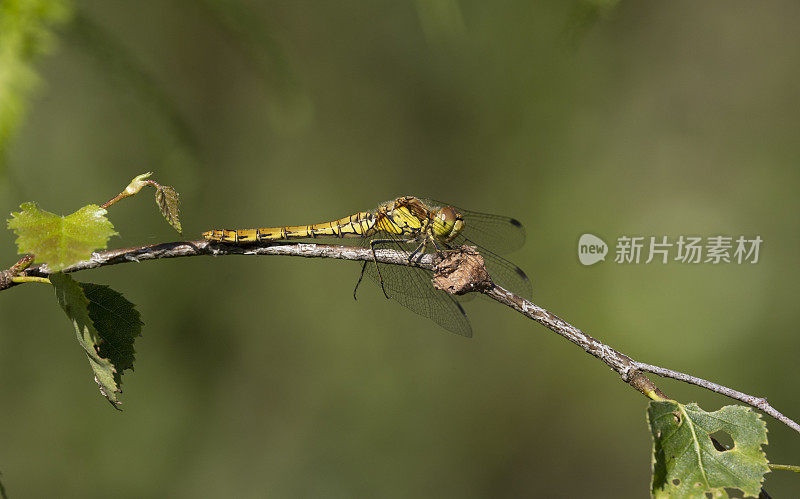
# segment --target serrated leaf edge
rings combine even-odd
[[[81,318],[84,323],[85,328],[95,345],[99,345],[102,339],[94,326],[93,321],[89,315],[88,308],[90,301],[86,296],[83,289],[78,282],[65,274],[57,273],[51,276],[51,280],[55,276],[60,274],[68,278],[70,283],[76,286],[78,298],[85,312],[85,318]],[[79,334],[80,329],[78,320],[72,311],[70,306],[66,302],[64,293],[59,293],[62,291],[60,286],[53,283],[58,303],[69,319],[72,323],[76,333]],[[115,380],[113,394],[110,396],[98,378],[94,369],[92,369],[94,379],[101,393],[114,407],[118,409],[122,402],[118,400],[115,394],[122,392]],[[113,374],[117,374],[117,370],[109,358],[104,358],[99,355],[97,348],[93,346],[95,350],[95,358],[81,345],[82,349],[87,357],[88,361],[93,364],[97,364],[108,367]]]

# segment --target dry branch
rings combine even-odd
[[[458,290],[479,292],[513,309],[562,336],[605,363],[620,375],[621,379],[649,398],[656,400],[668,397],[643,373],[648,372],[699,386],[748,404],[768,414],[800,433],[800,425],[776,410],[762,397],[752,396],[712,382],[683,373],[637,361],[585,333],[543,308],[513,293],[486,281],[486,274],[470,269],[458,268],[465,262],[476,262],[472,248],[463,248],[461,253],[470,256],[460,260],[448,258],[443,263],[435,254],[425,254],[413,264],[434,270],[440,277],[444,276],[441,286],[454,292],[452,275],[458,275],[458,280],[464,281],[464,275],[473,276],[474,282],[458,282]],[[373,261],[373,254],[369,248],[305,243],[265,242],[246,245],[230,245],[197,240],[110,250],[94,253],[90,259],[65,268],[62,272],[75,272],[110,265],[159,259],[207,255],[277,255],[364,261]],[[37,265],[21,270],[18,264],[0,273],[0,291],[14,286],[13,277],[46,277],[51,273],[46,265]],[[375,256],[378,262],[386,264],[409,265],[407,253],[385,249],[378,249]]]

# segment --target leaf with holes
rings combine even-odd
[[[18,237],[16,241],[19,254],[34,254],[36,263],[46,263],[51,271],[59,271],[75,263],[90,258],[93,250],[106,247],[108,239],[116,233],[111,222],[105,216],[106,210],[96,205],[87,205],[69,216],[61,216],[39,209],[35,203],[28,202],[21,205],[22,211],[14,213],[8,221],[8,228],[14,230]]]
[[[78,283],[64,273],[55,273],[50,276],[59,304],[72,322],[79,342],[85,351],[101,392],[115,407],[121,404],[116,395],[121,392],[121,377],[125,369],[133,369],[134,355],[133,344],[136,336],[140,335],[142,323],[138,312],[133,305],[119,293],[106,286],[87,283]]]
[[[179,194],[173,187],[160,185],[156,189],[155,199],[156,197],[156,202],[162,214],[171,226],[180,233],[183,232],[179,218]]]
[[[738,488],[747,496],[759,496],[764,474],[769,471],[768,462],[761,446],[767,444],[766,426],[759,414],[744,406],[726,406],[714,412],[705,412],[695,403],[685,405],[669,400],[651,402],[648,408],[648,418],[654,442],[654,450],[652,472],[652,492],[655,497],[684,497],[689,498],[726,497],[725,488]],[[710,437],[726,433],[733,440],[733,446],[727,450],[718,450]]]

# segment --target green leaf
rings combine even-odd
[[[134,355],[133,344],[136,336],[140,335],[142,325],[139,315],[134,306],[117,292],[105,286],[88,283],[78,283],[65,273],[55,273],[50,276],[59,304],[72,322],[76,332],[78,341],[85,351],[101,392],[115,407],[121,404],[116,395],[121,392],[121,377],[125,369],[133,369]]]
[[[171,226],[181,233],[182,229],[179,217],[179,193],[173,188],[168,186],[158,185],[155,196],[156,202],[162,214]]]
[[[19,254],[34,254],[36,263],[46,263],[50,270],[56,272],[80,261],[90,258],[92,250],[106,247],[108,239],[116,233],[111,222],[105,217],[106,210],[96,205],[87,205],[76,212],[64,217],[39,209],[35,203],[28,202],[21,205],[22,212],[12,213],[12,218],[8,220],[8,228],[14,230],[18,237],[16,241]]]
[[[97,350],[99,356],[108,359],[114,367],[114,375],[117,386],[121,386],[122,382],[121,376],[124,370],[133,370],[135,355],[134,343],[136,338],[141,335],[142,323],[139,312],[135,309],[135,305],[126,299],[119,293],[108,286],[89,283],[79,283],[89,301],[88,311],[101,340]]]
[[[689,498],[726,497],[725,488],[738,488],[747,496],[759,496],[764,474],[769,471],[767,459],[760,446],[767,444],[766,426],[759,414],[744,406],[726,406],[714,412],[705,412],[695,403],[685,405],[672,401],[653,401],[648,408],[648,419],[654,441],[652,492],[655,497],[684,497]],[[710,437],[717,432],[726,433],[733,441],[732,449],[721,451],[716,449]]]

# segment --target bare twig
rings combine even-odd
[[[541,307],[513,293],[495,285],[470,287],[536,321],[579,346],[588,353],[603,361],[627,383],[649,398],[656,400],[667,399],[664,394],[643,372],[648,372],[699,386],[748,404],[768,414],[796,431],[800,432],[800,425],[776,410],[764,398],[750,395],[683,373],[637,361],[592,337]],[[206,255],[279,255],[364,261],[372,261],[373,255],[369,248],[332,245],[281,242],[275,243],[264,242],[247,245],[228,245],[198,240],[168,243],[112,250],[94,253],[90,259],[65,268],[62,272],[74,272],[123,263],[170,258]],[[17,285],[10,277],[45,277],[52,273],[45,265],[35,265],[20,271],[18,267],[0,272],[0,290]],[[379,263],[402,265],[409,265],[407,252],[382,249],[376,251],[375,257]],[[415,265],[434,270],[440,259],[434,254],[423,254],[419,260],[415,260]]]
[[[315,258],[328,258],[359,261],[372,261],[372,251],[368,248],[318,244],[296,243],[259,243],[248,245],[232,245],[213,243],[206,240],[175,242],[110,250],[93,253],[91,258],[65,268],[62,272],[69,273],[117,264],[169,258],[209,255],[274,255],[297,256]],[[407,265],[407,253],[379,248],[375,253],[380,263]],[[46,265],[33,265],[15,275],[45,277],[52,273]],[[431,254],[425,254],[417,261],[420,266],[432,269],[435,256]],[[5,284],[0,281],[0,290],[13,286],[14,282]]]
[[[635,388],[651,398],[666,398],[651,382],[638,379],[634,380],[634,376],[647,372],[693,384],[740,401],[759,409],[800,433],[800,425],[776,410],[764,398],[750,395],[683,373],[637,361],[602,343],[546,310],[498,286],[484,293],[493,299],[510,307],[545,326],[569,340],[604,362],[621,375],[622,379],[630,384],[638,383]],[[647,393],[651,388],[657,397],[652,397]]]

